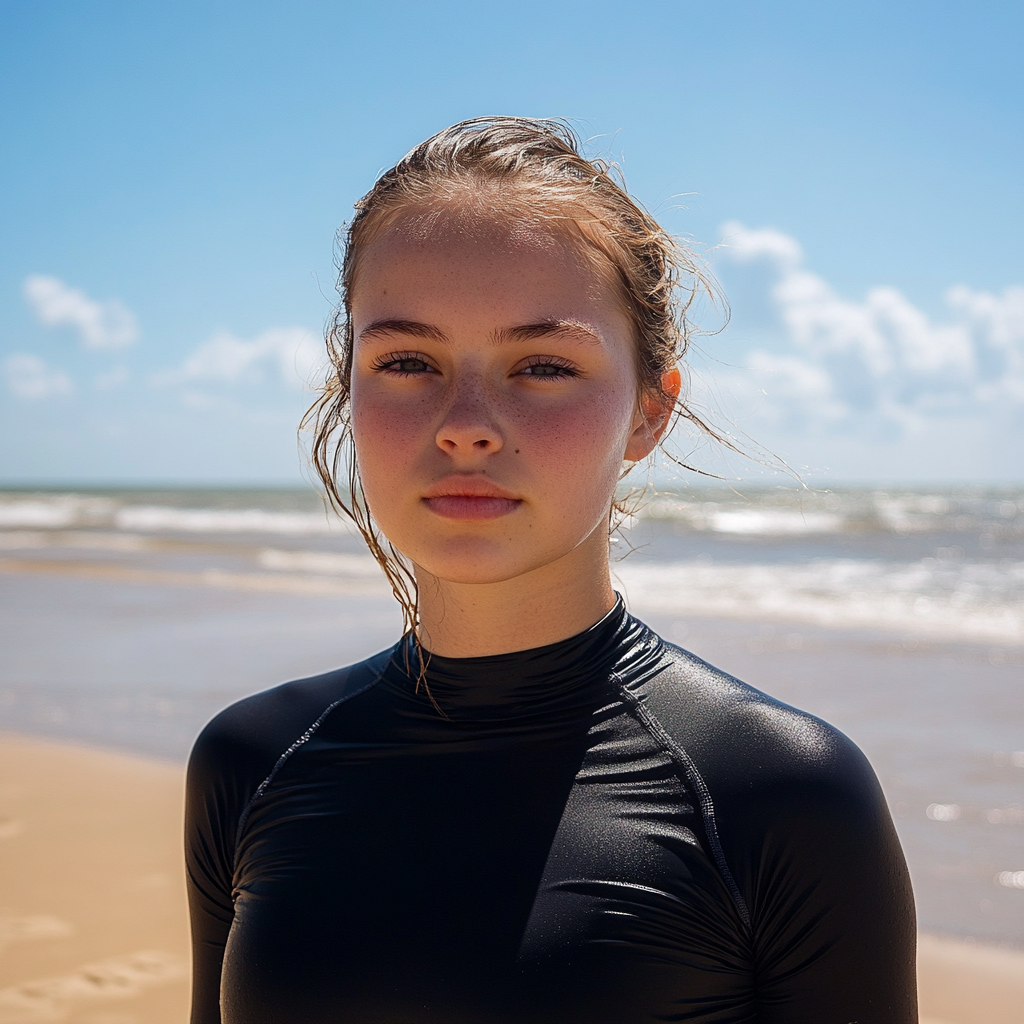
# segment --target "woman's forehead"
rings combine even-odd
[[[357,321],[429,310],[433,316],[470,312],[499,319],[588,319],[595,314],[606,320],[618,304],[605,279],[569,239],[545,226],[478,220],[474,223],[436,223],[425,233],[420,224],[402,225],[381,235],[365,253],[352,296],[352,307]]]
[[[532,211],[515,212],[498,209],[486,209],[474,204],[468,205],[445,203],[441,205],[403,210],[387,222],[375,235],[360,255],[361,263],[376,250],[385,249],[392,255],[403,249],[426,250],[450,249],[463,247],[485,251],[555,251],[566,247],[570,241],[566,227],[555,218],[543,217]]]
[[[488,274],[499,275],[512,287],[529,281],[536,288],[538,276],[552,286],[560,284],[584,296],[608,295],[609,284],[618,295],[618,280],[611,262],[587,243],[575,227],[575,221],[565,217],[543,217],[533,212],[517,215],[505,210],[491,211],[446,204],[439,207],[415,208],[403,212],[380,230],[362,249],[349,282],[349,302],[379,289],[387,278],[393,285],[410,282],[410,275],[420,279],[436,276],[451,282],[453,278],[464,278],[467,284],[479,284]]]

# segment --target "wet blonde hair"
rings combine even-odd
[[[424,141],[378,178],[372,189],[355,204],[355,216],[339,236],[341,252],[338,285],[341,300],[329,324],[326,340],[332,371],[302,425],[312,430],[311,460],[332,506],[354,522],[386,576],[403,610],[405,630],[417,638],[417,585],[409,565],[375,525],[360,482],[357,456],[352,441],[350,391],[354,341],[351,314],[352,292],[362,252],[405,212],[451,209],[509,218],[543,219],[569,231],[604,272],[612,272],[635,337],[635,364],[641,400],[649,397],[673,409],[671,420],[687,419],[703,433],[732,446],[688,406],[684,389],[677,398],[664,393],[663,376],[683,360],[694,328],[687,315],[699,294],[716,297],[716,290],[702,263],[689,249],[667,233],[640,204],[629,196],[615,168],[605,160],[584,158],[580,138],[562,121],[511,117],[483,117],[460,122]],[[343,461],[347,470],[347,489],[337,486]],[[629,511],[615,500],[609,514]]]

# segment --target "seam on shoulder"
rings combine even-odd
[[[236,830],[234,848],[235,867],[237,867],[237,853],[244,827],[254,805],[263,794],[292,754],[309,740],[332,711],[341,704],[367,691],[379,682],[384,672],[376,673],[369,683],[350,693],[345,694],[327,706],[314,722],[281,754],[268,776],[261,782],[243,810]]]
[[[707,836],[713,858],[728,889],[739,914],[748,931],[753,930],[749,910],[726,860],[718,832],[713,801],[709,790],[695,763],[684,748],[674,740],[661,723],[644,705],[644,699],[633,694],[616,675],[620,692],[635,717],[664,751],[682,768],[687,781],[698,795]]]

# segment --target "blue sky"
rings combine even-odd
[[[620,160],[632,191],[671,228],[707,250],[732,303],[733,321],[696,355],[699,400],[818,481],[1024,481],[1024,4],[950,3],[516,3],[139,2],[5,0],[0,12],[0,481],[296,481],[302,472],[294,432],[333,293],[332,235],[378,172],[446,123],[486,113],[569,116],[602,154]]]

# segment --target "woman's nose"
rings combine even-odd
[[[436,434],[436,444],[448,454],[471,454],[494,453],[503,447],[503,436],[494,419],[487,400],[480,387],[469,386],[460,389],[454,397]]]

